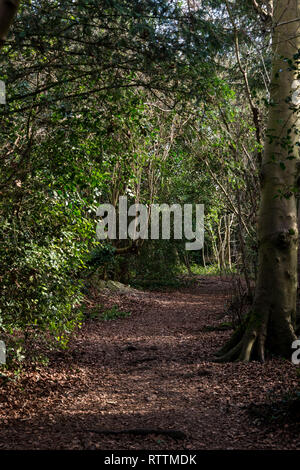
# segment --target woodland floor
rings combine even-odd
[[[300,422],[291,422],[278,412],[285,402],[285,394],[294,391],[299,382],[297,378],[297,367],[281,359],[270,359],[264,364],[253,362],[249,364],[236,363],[220,364],[213,362],[213,355],[232,332],[208,329],[229,320],[224,314],[230,295],[230,280],[213,277],[199,278],[196,285],[166,292],[133,291],[126,294],[91,294],[88,310],[100,304],[107,308],[117,304],[121,310],[132,312],[130,317],[105,322],[94,319],[88,320],[72,343],[69,352],[54,354],[49,365],[22,373],[17,382],[0,382],[0,449],[91,449],[114,450],[142,449],[146,450],[223,449],[300,449]],[[139,429],[176,430],[186,435],[170,436],[161,433],[139,434]],[[108,434],[91,431],[119,431],[134,429],[136,434]],[[274,401],[279,401],[279,409],[265,404]],[[250,414],[249,407],[251,403],[262,407],[254,406]]]

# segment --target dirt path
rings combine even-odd
[[[87,322],[68,353],[55,354],[49,366],[27,372],[17,384],[9,383],[0,385],[0,449],[101,449],[105,450],[130,449],[164,450],[187,449],[300,449],[300,437],[291,424],[281,428],[277,425],[265,426],[259,420],[249,416],[247,409],[249,402],[259,403],[294,389],[297,383],[296,368],[288,361],[273,359],[263,364],[217,364],[212,361],[213,354],[230,335],[230,331],[207,331],[207,326],[214,326],[224,321],[224,311],[230,286],[226,280],[208,278],[200,280],[199,285],[174,292],[134,292],[126,295],[100,296],[94,298],[91,303],[100,302],[107,308],[115,304],[132,313],[130,317],[106,322],[92,320]],[[185,434],[185,438],[160,434],[99,434],[90,430],[108,430],[151,429],[178,430]]]

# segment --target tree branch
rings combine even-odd
[[[243,67],[241,58],[239,45],[238,32],[231,8],[229,4],[228,0],[225,0],[225,2],[229,17],[232,24],[233,29],[234,33],[234,39],[235,49],[237,61],[239,68],[244,80],[246,93],[252,114],[254,126],[255,126],[257,144],[261,145],[262,144],[260,123],[260,119],[259,110],[253,101],[248,79],[247,70]],[[258,160],[261,164],[262,155],[259,149],[258,156]]]
[[[273,9],[271,4],[268,8],[267,6],[267,11],[265,11],[262,7],[256,0],[252,0],[252,3],[254,8],[261,17],[263,21],[267,21],[272,19],[272,11]],[[269,3],[271,3],[270,1]]]

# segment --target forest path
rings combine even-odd
[[[153,450],[200,449],[300,449],[299,433],[294,433],[293,427],[266,426],[249,415],[247,408],[250,402],[259,403],[293,389],[297,383],[296,368],[288,361],[273,359],[263,364],[255,362],[248,364],[218,364],[213,362],[214,353],[230,335],[230,331],[211,331],[206,328],[224,322],[224,313],[230,290],[229,279],[207,277],[199,279],[197,285],[172,292],[149,292],[133,291],[126,294],[94,294],[89,306],[93,311],[99,303],[107,308],[117,304],[119,309],[132,312],[130,317],[105,322],[94,319],[87,321],[67,352],[54,354],[49,365],[25,373],[17,383],[9,382],[0,386],[0,449],[99,449],[108,450],[149,449]],[[148,429],[175,430],[185,434],[185,438],[162,434],[147,433]],[[135,434],[116,434],[92,432],[101,430],[120,431],[134,428]],[[143,429],[145,434],[139,434],[139,429]]]

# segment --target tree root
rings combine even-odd
[[[254,357],[262,362],[265,362],[265,345],[267,326],[268,314],[263,318],[252,317],[249,313],[246,319],[234,333],[230,339],[225,345],[217,354],[216,362],[248,362]]]
[[[265,361],[264,347],[264,343],[263,339],[258,336],[256,332],[253,331],[252,334],[246,334],[237,344],[224,354],[216,358],[216,362],[230,362],[234,361],[239,362],[249,362],[255,350],[255,354],[261,363]]]
[[[267,344],[268,349],[274,353],[285,357],[289,357],[291,345],[296,337],[295,331],[291,323],[288,318],[277,326],[277,334],[274,339],[274,324],[269,324],[269,311],[261,308],[248,315],[244,323],[240,326],[221,350],[217,353],[216,362],[230,362],[235,361],[248,362],[251,360],[258,360],[263,363],[265,360],[265,345]],[[262,310],[265,313],[261,314]],[[278,329],[280,333],[278,334]]]
[[[246,329],[246,322],[245,322],[237,328],[238,329],[234,332],[229,340],[216,354],[217,357],[222,357],[226,354],[230,352],[241,340],[242,339]]]
[[[143,436],[151,434],[156,434],[165,435],[175,439],[185,439],[187,436],[183,431],[179,430],[174,430],[170,429],[170,430],[161,429],[133,428],[135,429],[116,430],[94,429],[87,429],[83,431],[90,432],[94,433],[107,435],[108,434],[116,435],[120,434],[124,434],[143,435]]]

